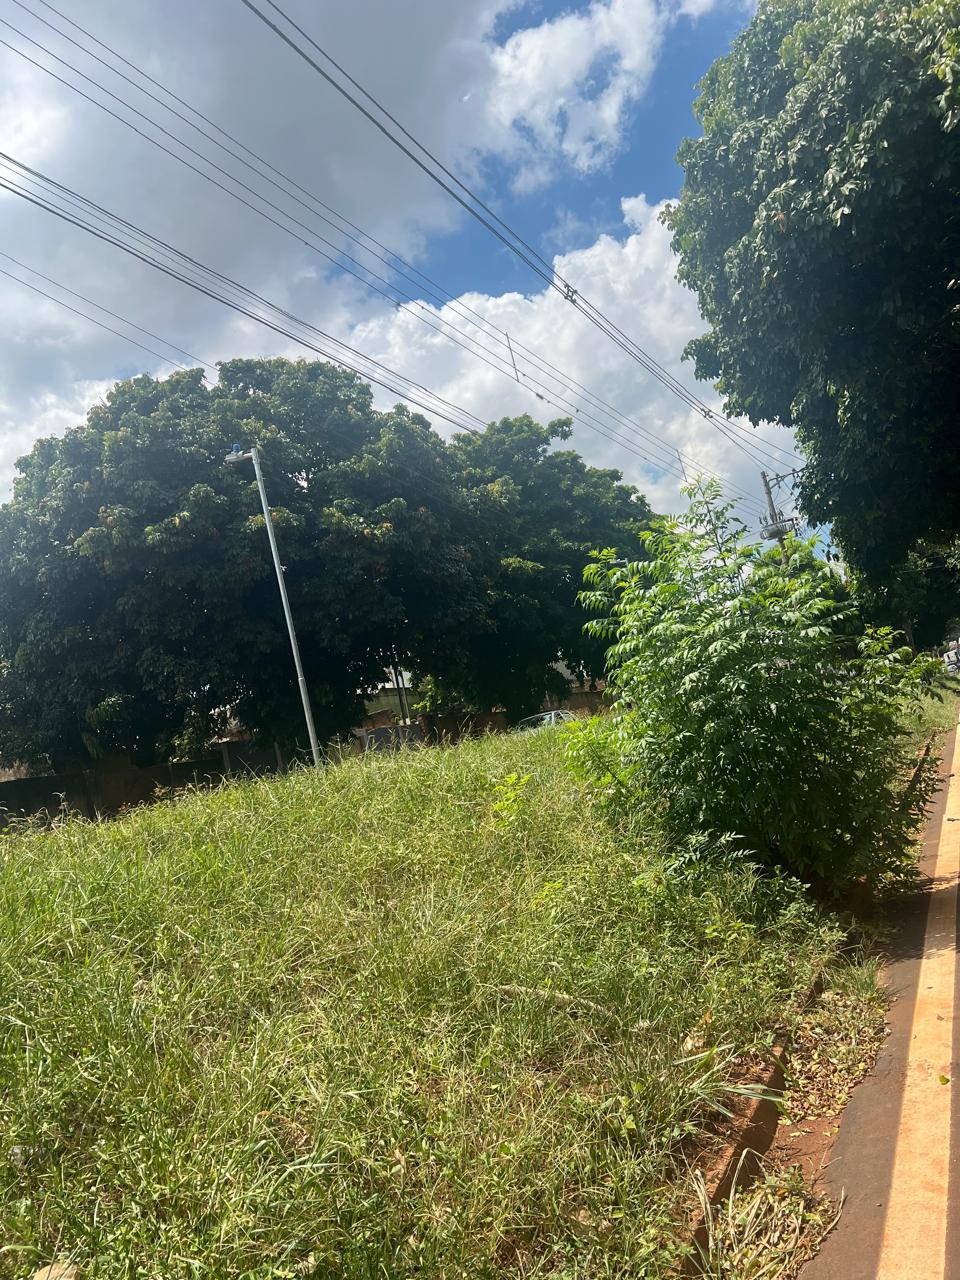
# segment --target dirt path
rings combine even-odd
[[[887,969],[887,983],[894,1000],[890,1014],[891,1033],[873,1073],[855,1092],[846,1111],[821,1181],[831,1197],[847,1196],[842,1219],[816,1259],[802,1271],[802,1280],[960,1280],[960,1097],[956,1092],[960,1069],[960,1019],[955,1017],[960,985],[958,980],[957,914],[960,867],[960,735],[955,731],[946,744],[944,757],[948,778],[931,816],[922,865],[924,885],[906,911]]]

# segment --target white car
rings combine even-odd
[[[521,720],[515,727],[516,732],[523,732],[536,731],[559,724],[573,722],[577,717],[571,712],[567,710],[552,710],[539,713]]]

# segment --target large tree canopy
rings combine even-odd
[[[632,551],[647,505],[613,473],[587,468],[574,453],[551,454],[546,445],[565,428],[542,429],[527,419],[497,424],[481,435],[447,445],[425,420],[400,407],[376,412],[367,384],[332,365],[275,359],[225,362],[213,388],[194,370],[159,381],[143,376],[117,385],[80,428],[41,442],[21,462],[12,500],[0,508],[0,760],[62,766],[115,750],[145,760],[198,747],[231,708],[257,734],[294,743],[302,731],[299,704],[252,468],[223,465],[232,443],[258,443],[319,730],[327,736],[356,722],[363,692],[382,681],[385,666],[397,660],[465,688],[480,701],[519,709],[542,698],[553,660],[564,656],[574,667],[593,663],[574,603],[580,573],[592,546],[621,544]]]
[[[594,549],[614,545],[635,560],[645,555],[640,535],[652,516],[645,499],[620,482],[620,472],[589,467],[574,450],[551,450],[554,441],[568,439],[572,431],[568,420],[558,420],[543,428],[527,416],[491,424],[483,434],[457,436],[450,449],[468,492],[495,490],[502,504],[502,518],[484,539],[489,627],[464,638],[464,658],[457,672],[450,672],[450,682],[464,702],[487,706],[500,703],[515,718],[537,709],[547,691],[559,693],[566,681],[552,664],[559,658],[580,678],[604,671],[604,646],[584,635],[584,614],[571,606],[580,591],[583,571]]]
[[[938,647],[948,635],[955,639],[960,621],[960,540],[951,546],[933,546],[921,543],[911,551],[904,563],[880,582],[862,581],[857,583],[857,593],[865,616],[872,622],[901,629],[916,649],[930,649]]]
[[[685,141],[678,155],[686,175],[679,204],[667,214],[683,281],[696,290],[709,331],[689,346],[699,377],[718,380],[728,411],[795,427],[809,462],[800,481],[800,502],[813,523],[831,522],[849,560],[876,576],[899,564],[920,538],[943,543],[960,531],[960,449],[957,444],[960,374],[960,31],[957,0],[901,5],[879,0],[763,0],[751,24],[704,78],[696,108],[704,136]]]

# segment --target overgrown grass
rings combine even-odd
[[[665,1277],[684,1248],[678,1224],[690,1149],[723,1105],[737,1054],[768,1042],[837,945],[837,935],[788,880],[705,862],[677,870],[644,832],[617,829],[565,767],[559,735],[547,732],[350,762],[328,771],[233,785],[156,806],[104,825],[75,823],[0,840],[0,1277],[20,1277],[53,1258],[76,1259],[85,1278],[270,1277]],[[692,1036],[706,1053],[683,1052]]]
[[[918,750],[922,750],[931,739],[953,728],[957,721],[958,706],[960,706],[960,679],[944,676],[938,679],[935,692],[926,695],[915,712],[910,714],[906,722],[906,727],[915,739]]]
[[[700,1249],[699,1261],[703,1280],[793,1280],[817,1252],[822,1241],[839,1219],[840,1211],[805,1185],[799,1168],[762,1170],[760,1177],[746,1186],[735,1185],[728,1197],[716,1206],[710,1203],[702,1177],[695,1180],[707,1234],[706,1246]]]

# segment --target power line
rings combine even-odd
[[[426,404],[416,394],[418,385],[360,353],[353,354],[386,372],[377,373],[358,368],[340,353],[319,346],[274,320],[259,314],[223,293],[218,293],[212,282],[204,283],[123,241],[115,236],[98,229],[94,225],[19,187],[0,179],[0,187],[25,199],[32,204],[85,231],[102,241],[109,243],[141,261],[212,299],[329,359],[337,362],[448,422],[459,429],[481,433],[465,419],[471,418],[482,426],[482,421],[466,411],[459,411],[465,416],[457,417],[433,404]],[[427,396],[442,404],[450,405],[425,388],[418,388]],[[318,330],[323,337],[348,351],[352,349]],[[390,382],[391,377],[413,389],[413,393]],[[314,329],[304,321],[297,321],[304,327]]]
[[[242,0],[262,21],[359,110],[405,154],[539,275],[549,285],[582,310],[626,353],[700,414],[742,451],[751,456],[746,446],[735,439],[721,422],[727,422],[691,393],[647,353],[608,321],[599,310],[589,303],[534,250],[419,142],[378,102],[363,88],[272,0],[268,0],[272,7],[367,98],[478,205],[514,239],[514,244],[405,146],[352,95],[339,84],[284,32],[249,0]],[[726,423],[735,429],[738,424]]]
[[[54,204],[50,196],[41,197],[11,182],[0,180],[0,188],[5,189],[169,276],[328,359],[333,360],[459,429],[480,435],[485,424],[475,415],[303,320],[235,281],[216,272],[147,233],[35,170],[0,152],[0,160],[32,176],[34,185],[47,184],[58,195],[65,192],[75,207],[66,209]],[[282,319],[292,322],[294,329],[274,318],[263,315],[238,300],[217,284],[217,280],[226,282],[232,290],[257,301]],[[90,207],[115,221],[110,230],[99,229],[91,219],[76,211],[77,205]],[[141,246],[150,242],[179,257],[179,265],[173,265]],[[304,337],[297,329],[309,330],[339,350],[332,350]],[[671,470],[641,451],[633,451],[659,470]],[[129,227],[139,236],[140,245],[122,237]],[[199,269],[200,279],[190,268]]]
[[[292,236],[309,248],[316,252],[341,269],[345,270],[357,279],[364,285],[388,300],[392,305],[397,306],[406,311],[411,311],[411,306],[429,314],[429,308],[393,283],[378,275],[363,264],[348,255],[343,254],[343,250],[321,236],[317,238],[335,252],[345,257],[362,271],[372,274],[374,279],[378,281],[388,289],[397,294],[411,305],[399,304],[396,299],[360,274],[344,266],[328,253],[311,242],[303,239],[300,235],[281,223],[275,218],[253,205],[235,192],[226,187],[221,183],[186,160],[155,139],[144,133],[129,121],[120,116],[102,103],[92,98],[82,90],[66,81],[47,68],[19,50],[4,41],[0,41],[1,44],[22,56],[34,66],[50,75],[60,83],[76,92],[86,100],[97,106],[102,110],[130,128],[140,136],[180,162],[192,171],[196,173],[261,216],[266,218],[271,223]],[[184,148],[199,159],[213,168],[234,183],[246,191],[256,199],[273,209],[283,217],[287,218],[309,234],[316,234],[303,222],[293,217],[286,211],[249,186],[196,150],[178,138],[124,99],[113,93],[74,66],[38,42],[27,36],[17,28],[4,20],[0,19],[6,26],[22,38],[27,40],[49,56],[55,59],[72,71],[90,83],[155,128],[159,130],[173,141]],[[575,394],[580,394],[616,417],[629,430],[638,432],[648,438],[653,447],[665,453],[672,458],[672,449],[661,441],[659,437],[601,399],[580,384],[572,383],[560,370],[544,361],[533,352],[527,353],[540,365],[551,371],[547,376],[555,376],[558,381],[565,385],[565,389],[570,390]],[[480,350],[474,345],[466,345],[466,343],[475,344],[477,340],[466,335],[445,317],[439,314],[435,315],[438,323],[434,323],[424,315],[417,314],[417,317],[435,331],[441,333],[446,339],[482,360],[491,367],[504,374],[510,376],[510,369],[505,366],[504,358],[497,353],[491,351],[490,347],[479,344]],[[529,384],[528,389],[541,400],[551,404],[562,412],[570,409],[593,429],[598,431],[610,441],[624,443],[626,447],[630,447],[616,431],[612,436],[608,424],[602,424],[602,429],[594,415],[581,409],[562,396],[559,402],[548,395],[541,394],[536,388],[538,387],[545,391],[548,390],[543,382],[525,372],[524,377],[525,382]],[[77,42],[41,17],[20,0],[13,0],[23,9],[37,18],[51,29],[83,52],[94,58],[103,65],[127,81],[142,92],[146,92],[127,76],[117,71],[97,55],[93,54]],[[189,124],[215,145],[222,147],[229,154],[255,172],[262,178],[271,181],[267,176],[228,148],[224,148],[221,143],[178,112],[172,113]],[[732,481],[726,481],[729,487],[738,490],[750,504],[759,507],[756,499],[746,490]],[[509,336],[494,328],[494,340],[504,347],[509,347]],[[662,458],[652,459],[653,465],[663,468],[665,465],[669,470],[669,464],[665,464]],[[146,94],[166,110],[173,110],[152,94]],[[511,348],[510,355],[514,372],[516,372],[516,362]],[[702,465],[693,458],[687,459],[703,471]],[[459,336],[455,338],[446,330],[450,329]],[[189,110],[194,110],[189,104],[183,103]],[[528,351],[521,344],[517,344],[521,350]],[[488,357],[492,355],[497,363],[493,363]],[[129,60],[124,59],[127,65],[134,66]],[[305,208],[309,208],[303,201],[299,201]],[[103,47],[109,49],[109,47],[98,41]],[[484,330],[484,336],[492,336]],[[335,226],[328,218],[324,220]],[[370,251],[364,247],[365,253]],[[46,3],[46,0],[41,0],[41,3]],[[336,228],[344,234],[341,228]],[[89,38],[96,39],[96,37],[89,36]],[[283,194],[290,195],[289,191]],[[159,84],[156,80],[151,82]],[[276,183],[271,184],[276,188]],[[183,102],[182,98],[177,100]],[[114,55],[120,57],[123,55]]]
[[[76,48],[102,65],[156,103],[198,132],[206,139],[223,150],[234,159],[238,161],[256,173],[258,177],[269,182],[274,189],[282,190],[284,195],[295,200],[313,216],[320,218],[350,240],[355,240],[344,227],[305,203],[292,192],[277,187],[277,183],[255,165],[253,165],[221,142],[180,112],[176,110],[156,96],[145,89],[135,81],[99,56],[88,49],[66,33],[44,18],[22,0],[13,0],[19,7]],[[85,28],[71,19],[45,0],[39,0],[45,7],[85,35],[89,39],[136,72],[187,109],[196,115],[232,141],[249,155],[251,155],[288,183],[304,193],[320,208],[325,209],[346,226],[351,228],[360,235],[369,240],[385,253],[403,262],[397,254],[383,246],[363,231],[323,202],[317,197],[302,187],[254,152],[247,148],[244,144],[222,129],[179,96],[174,94],[159,82],[104,42],[100,40]],[[266,198],[262,193],[255,190],[230,173],[175,135],[171,133],[166,129],[130,103],[113,92],[49,49],[4,20],[0,19],[10,30],[32,44],[50,57],[56,60],[121,105],[152,126],[206,164],[210,165],[214,170],[220,173],[230,181],[246,191],[256,199],[273,209],[283,217],[288,219],[309,234],[316,235],[309,227],[301,221],[293,217],[290,213]],[[329,261],[356,278],[367,287],[370,288],[396,305],[396,301],[374,285],[367,279],[343,264],[315,244],[305,241],[288,227],[281,224],[262,210],[250,205],[248,201],[220,183],[179,156],[148,135],[144,134],[129,121],[118,115],[103,104],[92,98],[77,87],[59,77],[48,68],[30,58],[20,50],[4,42],[0,41],[6,47],[17,53],[33,65],[56,79],[66,87],[70,88],[88,101],[99,107],[154,145],[182,163],[195,172],[251,209],[262,216],[288,234],[294,236],[312,250],[319,253]],[[428,310],[422,302],[400,289],[396,285],[373,272],[364,264],[359,262],[348,254],[345,254],[341,247],[333,244],[324,237],[318,235],[318,239],[340,257],[344,257],[347,261],[351,262],[362,271],[372,275],[375,280],[377,280],[387,288],[397,293],[409,303],[424,311]],[[614,408],[579,384],[575,384],[578,390],[584,395],[601,405],[620,419],[630,429],[639,431],[655,443],[655,447],[671,452],[669,446],[665,446],[656,436]],[[716,415],[701,404],[692,404],[689,399],[689,394],[679,383],[663,370],[661,366],[658,366],[662,374],[673,384],[673,388],[679,392],[682,398],[707,416],[712,420]],[[462,347],[463,343],[452,337],[445,330],[450,329],[464,337],[463,331],[458,329],[444,316],[438,314],[437,318],[444,331],[444,337]],[[566,378],[560,370],[537,357],[535,353],[527,351],[526,353],[536,360],[538,364],[547,368],[562,381],[566,381],[568,389],[572,389],[569,378]],[[396,266],[384,257],[356,241],[362,251],[369,254],[395,270]],[[494,340],[500,343],[500,345],[510,347],[509,335],[503,333],[494,326],[490,326],[494,331]],[[403,263],[423,279],[430,280],[419,269],[412,267],[407,263]],[[713,423],[721,433],[731,439],[728,430],[714,421]],[[732,487],[738,489],[744,494],[749,497],[750,501],[756,503],[756,499],[739,486],[733,483]],[[483,320],[484,325],[489,325],[489,321],[482,317],[471,308],[466,308],[467,311]],[[622,341],[629,341],[621,330],[616,330],[621,340],[617,345],[622,345]],[[752,440],[750,448],[756,451],[762,451],[761,446]],[[400,271],[402,275],[412,283],[418,283],[406,272]],[[511,362],[516,373],[516,364],[511,347],[510,352]],[[574,408],[575,413],[582,414],[581,410],[569,405],[568,401],[563,401],[564,405]],[[543,386],[543,384],[529,378],[529,375],[525,375],[529,381],[533,382],[535,386]],[[771,443],[769,447],[777,449],[781,453],[787,453],[778,446]],[[431,327],[439,331],[438,325],[425,320]],[[478,356],[480,354],[472,348],[463,348]],[[735,444],[746,452],[745,446],[734,440]],[[641,353],[644,360],[653,359],[645,353]],[[740,430],[745,430],[737,424],[729,424]],[[446,294],[447,298],[453,302],[452,295]],[[490,347],[484,347],[483,351],[490,352]],[[503,364],[496,366],[503,372]],[[410,310],[409,305],[401,309]],[[444,293],[440,286],[434,286]],[[438,299],[443,307],[443,299]],[[426,319],[422,316],[418,316],[422,320]],[[538,397],[543,400],[543,395]],[[474,322],[468,318],[468,322]],[[485,330],[485,336],[489,336]],[[527,350],[521,346],[521,350]],[[693,458],[688,460],[695,462]],[[490,363],[488,359],[485,363]]]
[[[240,1],[329,84],[358,110],[405,155],[552,288],[559,292],[622,350],[750,457],[747,447],[733,433],[744,428],[717,413],[686,388],[648,353],[614,324],[485,203],[413,135],[273,0],[266,0],[270,7],[394,126],[428,161],[423,160],[288,34],[250,0]],[[763,454],[762,447],[754,444],[753,449]]]
[[[243,286],[184,255],[178,260],[179,252],[161,242],[118,218],[134,247],[115,238],[118,230],[107,218],[89,213],[84,206],[91,203],[73,193],[65,196],[60,184],[48,180],[57,190],[56,194],[68,206],[66,211],[51,204],[48,199],[42,202],[13,185],[5,188],[22,196],[138,258],[143,262],[219,301],[327,358],[333,359],[459,429],[479,435],[486,424],[477,416],[452,404],[436,393],[399,374]],[[351,363],[342,352],[321,348],[301,335],[253,311],[230,293],[261,303],[295,325],[313,332],[406,385],[398,386],[369,368]],[[633,448],[630,442],[625,442],[625,447],[649,464],[659,468],[659,460]],[[4,153],[0,153],[0,167],[11,168]],[[428,396],[431,404],[410,392],[409,388]],[[201,275],[199,284],[190,267],[198,268]],[[33,185],[45,190],[37,179],[27,178]],[[99,230],[91,223],[99,223],[106,231]]]
[[[29,289],[69,311],[155,357],[163,363],[173,365],[182,370],[187,370],[187,366],[169,356],[165,356],[126,334],[85,313],[33,284],[0,267],[0,274]]]
[[[489,512],[456,505],[439,486],[439,481],[429,475],[420,468],[394,458],[389,460],[390,467],[421,485],[426,485],[426,494],[433,502],[445,507],[459,517],[467,516],[477,521],[488,533],[499,532],[499,526],[492,523]],[[45,298],[154,356],[163,363],[170,363],[185,371],[188,367],[163,355],[51,294],[0,267],[0,274],[33,290]],[[62,291],[80,298],[131,328],[148,333],[129,319],[76,292],[60,282],[20,262],[9,255],[2,254],[24,270],[30,271]],[[327,422],[325,430],[350,447],[356,440],[334,423]],[[163,345],[189,355],[174,344],[158,335],[149,334]],[[464,497],[475,497],[485,485],[477,488],[464,490]],[[214,363],[190,356],[200,364],[212,369],[216,368]],[[380,505],[387,505],[397,497],[406,502],[400,495],[393,495]]]
[[[503,357],[497,352],[492,352],[491,348],[483,344],[479,344],[481,350],[477,351],[476,347],[471,345],[476,342],[476,339],[468,337],[462,330],[457,328],[457,326],[452,324],[447,318],[441,314],[435,315],[435,318],[438,323],[432,323],[434,322],[427,318],[431,311],[421,302],[407,293],[398,288],[397,285],[384,279],[383,277],[375,273],[369,273],[374,275],[374,279],[379,280],[380,283],[384,285],[385,289],[399,294],[399,297],[401,297],[409,303],[419,311],[425,312],[425,315],[417,314],[417,319],[421,320],[436,332],[441,333],[445,339],[449,340],[469,353],[482,360],[491,367],[493,367],[503,374],[509,374],[509,369],[504,364]],[[226,170],[215,164],[206,156],[202,155],[201,152],[196,151],[195,148],[189,147],[188,143],[185,143],[176,136],[165,129],[164,129],[163,125],[158,124],[148,116],[146,115],[123,99],[122,99],[96,81],[89,77],[71,64],[66,60],[61,58],[43,45],[36,41],[33,41],[31,37],[25,36],[20,32],[18,28],[13,27],[11,23],[4,23],[19,36],[28,40],[39,49],[44,52],[52,58],[54,58],[71,70],[92,84],[102,92],[106,93],[121,105],[125,106],[128,110],[132,110],[134,114],[138,115],[141,119],[146,120],[147,123],[152,125],[152,127],[157,128],[173,141],[178,143],[178,145],[182,146],[205,163],[210,165],[220,173],[227,177],[232,182],[237,184],[237,186],[241,187],[247,191],[251,195],[278,212],[285,218],[289,218],[300,227],[306,230],[310,234],[310,228],[308,228],[299,220],[295,219],[279,206],[268,200],[258,192],[252,190],[254,188],[248,187],[246,183],[243,183],[232,174],[229,174]],[[155,138],[151,138],[148,134],[144,134],[138,129],[122,116],[116,115],[113,110],[111,110],[95,100],[81,90],[78,90],[77,86],[74,86],[68,82],[63,80],[63,78],[54,75],[55,73],[50,72],[49,68],[42,67],[42,65],[37,63],[34,59],[29,59],[28,56],[19,50],[13,50],[19,52],[20,56],[27,59],[30,63],[39,69],[45,70],[49,74],[66,86],[79,93],[85,99],[83,100],[91,101],[93,105],[99,106],[114,118],[120,120],[120,123],[124,123],[141,137],[146,138],[146,141],[153,143],[167,154],[172,155],[178,160],[194,172],[199,174],[211,182],[222,191],[226,192],[230,195],[242,202],[242,204],[252,208],[254,212],[258,212],[272,223],[292,236],[296,237],[300,242],[311,248],[315,251],[320,253],[327,260],[343,269],[343,265],[327,253],[326,253],[314,244],[303,240],[303,238],[299,236],[290,229],[277,221],[268,214],[264,214],[264,211],[257,209],[242,197],[237,196],[237,193],[232,191],[228,188],[225,188],[218,180],[210,178],[210,175],[205,173],[198,169],[188,161],[184,161],[182,156],[176,155],[161,143],[157,142]],[[555,366],[550,365],[549,362],[543,360],[533,352],[529,352],[530,357],[535,361],[537,365],[550,371],[548,376],[552,376],[557,379],[566,390],[570,390],[574,394],[579,394],[595,404],[593,405],[602,407],[602,411],[606,411],[610,413],[624,424],[628,430],[636,431],[650,440],[650,443],[661,452],[667,454],[667,456],[672,458],[672,452],[670,448],[659,439],[657,435],[656,435],[633,420],[630,419],[619,410],[618,410],[603,400],[602,398],[596,397],[594,393],[589,392],[589,389],[582,387],[582,384],[578,384],[568,378],[561,370],[557,370]],[[596,429],[599,425],[594,416],[578,407],[567,399],[561,396],[558,403],[555,399],[550,398],[550,396],[545,397],[540,391],[534,388],[539,388],[546,390],[544,382],[535,378],[531,378],[531,375],[525,371],[524,378],[527,385],[527,389],[532,389],[532,393],[542,401],[546,401],[563,412],[565,410],[572,410],[575,415],[579,416],[581,420],[585,420],[591,428]],[[71,37],[67,36],[67,33],[61,32],[59,28],[54,26],[54,24],[48,22],[34,11],[27,5],[22,3],[22,0],[14,0],[18,5],[28,13],[30,13],[53,31],[62,38],[64,38],[83,52],[89,56],[96,59],[100,63],[113,72],[124,79],[129,83],[133,84],[133,87],[142,92],[148,92],[143,90],[142,86],[137,86],[136,82],[132,81],[132,79],[120,72],[116,72],[116,68],[111,68],[109,64],[103,59],[99,58],[99,55],[91,54],[91,51],[86,49]],[[179,111],[175,111],[154,95],[151,93],[147,93],[147,95],[151,100],[156,102],[163,108],[167,110],[172,110],[174,115],[176,115],[185,122],[189,124],[204,136],[208,140],[215,143],[216,146],[220,146],[223,150],[227,151],[229,155],[234,157],[234,159],[241,161],[241,163],[252,169],[257,175],[257,177],[264,178],[270,182],[272,187],[276,188],[276,183],[271,182],[271,179],[254,166],[244,160],[242,156],[238,156],[236,152],[232,151],[229,147],[223,147],[223,143],[221,143],[215,138],[213,138],[203,129],[198,128],[196,124],[187,119],[187,116],[182,115]],[[511,357],[511,363],[513,371],[517,377],[517,380],[520,381],[520,376],[517,371],[515,354],[513,356],[513,350],[509,341],[509,335],[492,326],[494,330],[492,336],[496,342],[497,342],[503,347],[508,349],[509,353],[509,357]],[[392,302],[394,306],[398,306],[402,308],[402,310],[411,311],[411,306],[403,306],[402,303],[397,303],[396,298],[390,297],[388,293],[385,293],[383,289],[378,288],[363,276],[357,274],[356,271],[346,268],[349,274],[360,280],[361,283],[366,285],[366,287],[374,289],[374,292],[379,293],[381,297],[385,297],[388,301]],[[344,255],[342,250],[323,237],[319,237],[321,242],[336,252],[343,256],[346,256],[348,261],[352,262],[362,270],[368,271],[371,269],[366,268],[365,264],[362,264],[348,255]],[[754,497],[746,490],[732,481],[726,481],[727,485],[731,488],[739,491],[749,503],[754,504],[754,506],[759,507],[759,505]],[[606,439],[611,439],[615,442],[622,442],[622,437],[620,434],[608,435],[609,428],[607,428],[607,424],[603,424],[604,428],[608,430],[600,430],[600,434],[604,435]],[[122,58],[122,55],[115,54],[116,51],[110,50],[110,46],[102,44],[102,41],[96,41],[105,49],[109,51],[114,52],[114,56],[118,56],[118,58]],[[689,461],[700,468],[701,471],[705,469],[693,458],[689,458]],[[664,464],[662,458],[658,458],[658,460],[654,460],[654,465],[663,466]],[[96,40],[96,38],[87,33],[85,28],[77,28],[79,29],[83,29],[85,35],[92,40]],[[177,99],[189,110],[195,110],[181,99]],[[132,68],[136,69],[136,65],[132,64],[128,59],[123,59],[127,65],[131,65]],[[314,212],[302,201],[297,201],[309,211]],[[491,337],[487,329],[483,329],[484,337]],[[59,13],[59,10],[52,9],[52,6],[48,4],[46,6],[52,10],[52,12]],[[324,220],[335,227],[335,224],[329,219],[324,218]],[[457,337],[452,337],[451,333],[446,332],[448,329],[459,336]],[[365,246],[361,246],[363,252],[370,252]],[[527,351],[527,348],[522,347],[522,343],[517,345],[521,347],[522,351]],[[348,234],[343,232],[343,228],[337,228],[341,234]],[[490,360],[489,356],[493,356],[497,364]],[[474,324],[474,322],[467,316],[468,323]],[[46,0],[40,0],[40,3],[46,4]],[[291,193],[284,191],[284,195],[291,195]],[[479,317],[479,314],[474,313],[479,319],[483,319],[483,317]],[[158,84],[161,82],[153,81],[151,77],[151,82]],[[334,215],[341,219],[343,215]],[[484,320],[484,324],[489,324],[489,321]],[[407,276],[407,278],[412,280],[412,276]],[[77,27],[76,23],[72,23],[74,27]],[[328,210],[330,206],[323,206]],[[5,47],[13,48],[14,47],[9,45]],[[468,311],[472,311],[472,308],[467,308]],[[476,328],[480,328],[480,325],[476,325]],[[470,347],[465,343],[471,343]],[[238,143],[239,146],[242,146],[242,143]],[[380,261],[386,261],[388,260],[382,259]],[[318,215],[322,218],[323,218],[323,215]],[[379,257],[379,255],[375,255],[373,256]],[[366,234],[365,232],[360,234]],[[485,352],[485,356],[482,352]]]
[[[63,300],[0,267],[0,274],[32,290],[55,304],[126,341],[153,356],[165,364],[172,364],[186,372],[189,367],[162,354],[74,307]],[[420,469],[393,459],[389,465],[410,477],[415,477],[421,483],[436,486],[436,482]],[[457,507],[435,489],[433,493],[427,488],[428,496],[462,516],[466,514],[478,518],[482,513]],[[103,310],[131,328],[140,329],[135,323],[89,299],[92,306]],[[334,424],[326,423],[326,429],[347,444],[353,443],[349,435]],[[34,273],[65,292],[82,297],[61,283],[38,272]],[[174,350],[180,350],[172,342],[152,334],[162,344]],[[203,366],[213,369],[217,367],[210,362],[198,361]],[[18,263],[26,270],[35,270]],[[488,522],[488,530],[495,528]],[[466,490],[467,495],[474,491]]]
[[[115,58],[187,110],[250,156],[266,167],[269,171],[308,198],[312,205],[300,203],[359,246],[391,269],[397,271],[396,262],[400,263],[407,271],[412,271],[420,280],[444,296],[437,301],[455,301],[454,296],[446,291],[419,268],[407,261],[396,251],[389,248],[322,200],[317,195],[298,183],[288,174],[277,168],[271,162],[207,116],[196,107],[186,101],[125,56],[97,37],[87,29],[51,4],[46,0],[38,1]],[[486,324],[491,323],[465,304],[461,304],[465,311],[471,312]],[[422,290],[423,284],[406,275],[404,270],[397,272]],[[178,113],[173,113],[196,129],[196,124]],[[367,241],[381,253],[375,253],[360,242]],[[211,141],[215,141],[209,134],[202,130],[197,130]],[[20,0],[14,1],[32,13]],[[330,217],[325,217],[318,210],[324,210]],[[70,39],[62,32],[57,31],[63,38]],[[70,40],[79,48],[83,48],[76,41]],[[121,74],[114,68],[109,68],[117,75]],[[147,92],[140,86],[135,86],[142,92]],[[57,30],[52,24],[46,23],[53,30]],[[132,85],[136,83],[124,76]],[[153,95],[147,95],[159,102]],[[40,15],[34,14],[41,22]],[[92,56],[89,50],[83,50]]]
[[[186,357],[195,365],[207,368],[212,370],[216,368],[214,363],[196,356],[102,305],[22,262],[6,252],[0,251],[0,255],[23,270],[27,271],[59,289],[97,309]],[[79,315],[85,314],[56,298],[51,299]],[[44,292],[27,281],[19,281],[39,293]],[[84,316],[104,329],[109,327],[92,317]],[[181,368],[190,367],[164,357],[165,362],[172,363]],[[142,347],[153,354],[159,354],[146,347]],[[11,275],[12,279],[19,279]],[[52,296],[44,293],[46,297]]]
[[[800,475],[807,469],[806,464],[781,474],[772,476],[771,481],[774,485],[778,486],[788,479],[795,478]]]

